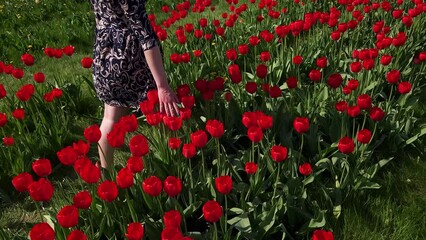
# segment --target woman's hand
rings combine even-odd
[[[165,112],[167,116],[178,116],[180,112],[179,109],[178,105],[179,101],[176,95],[172,89],[168,86],[164,86],[166,87],[161,87],[157,88],[160,108],[160,112],[163,113]]]

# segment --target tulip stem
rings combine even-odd
[[[40,207],[40,205],[43,203],[41,202],[42,203],[36,202],[35,203],[37,210],[38,213],[40,217],[40,221],[44,222],[43,221],[43,218],[42,211]]]
[[[255,162],[254,155],[255,148],[254,150],[255,147],[254,144],[253,140],[252,143],[252,155],[251,153],[252,160],[251,158],[252,162]]]
[[[218,240],[218,231],[216,223],[213,223],[214,227],[214,238],[212,239],[217,240]]]
[[[223,196],[225,197],[225,214],[224,218],[225,218],[224,224],[224,228],[226,239],[228,239],[227,224],[227,208],[228,210],[227,204],[228,206],[227,201],[227,195]]]
[[[221,172],[220,171],[220,147],[219,140],[220,139],[216,138],[217,152],[217,174],[219,177]]]
[[[202,175],[202,179],[205,179],[205,160],[203,152],[203,150],[201,150],[202,164],[201,162],[202,166],[202,171],[201,169]]]
[[[277,187],[278,181],[279,181],[280,171],[281,166],[279,164],[278,166],[276,180],[274,185],[274,189],[273,193],[272,202],[274,201]]]
[[[301,158],[303,150],[304,142],[304,134],[302,134],[301,139],[301,145],[299,154],[297,162],[295,166],[292,167],[294,167],[292,172],[292,176],[293,178],[297,177],[297,167],[300,163]]]
[[[126,201],[129,208],[132,219],[134,222],[138,222],[137,216],[135,215],[135,211],[129,201],[130,199],[128,192],[130,190],[126,190],[125,193]]]

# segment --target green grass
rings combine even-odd
[[[343,218],[335,224],[337,239],[363,239],[386,240],[390,239],[399,240],[424,239],[426,236],[426,177],[424,173],[426,172],[426,162],[423,160],[407,159],[398,159],[405,162],[396,163],[386,169],[381,173],[380,182],[383,188],[376,191],[366,192],[362,194],[358,194],[343,205]]]

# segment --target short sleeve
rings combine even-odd
[[[143,51],[148,50],[156,46],[158,46],[158,42],[156,34],[153,29],[150,23],[146,12],[145,5],[146,0],[121,0],[120,3],[122,9],[124,13],[124,17],[126,18],[128,25],[132,32],[136,35],[140,42],[142,46]]]

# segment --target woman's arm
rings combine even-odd
[[[179,116],[179,109],[177,105],[179,101],[176,95],[170,87],[168,83],[166,74],[164,69],[162,60],[161,53],[158,46],[157,46],[145,51],[144,52],[147,63],[155,80],[158,91],[159,102],[160,106],[160,112],[165,112],[169,116]]]
[[[177,105],[179,101],[176,95],[169,86],[163,65],[161,53],[159,49],[157,37],[147,17],[143,0],[125,0],[120,3],[125,16],[128,20],[129,27],[139,40],[144,53],[145,58],[156,83],[158,93],[160,108],[160,112],[165,113],[169,116],[179,116],[179,109]]]

